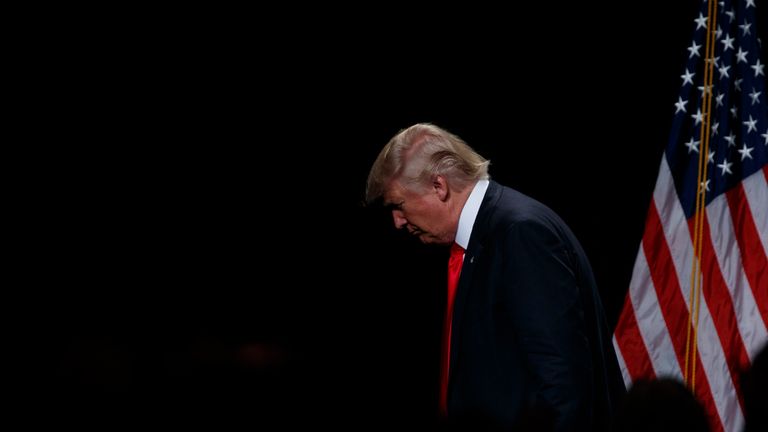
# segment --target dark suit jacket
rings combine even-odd
[[[604,430],[615,404],[624,392],[624,386],[590,265],[582,248],[568,227],[550,208],[516,191],[491,181],[478,213],[466,252],[456,296],[453,319],[448,397],[448,413],[451,418],[466,416],[488,420],[502,426],[513,426],[532,419],[554,422],[555,430]]]

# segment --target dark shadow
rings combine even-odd
[[[699,432],[709,432],[709,427],[705,411],[703,407],[688,388],[680,381],[670,378],[663,378],[651,380],[639,380],[635,382],[626,395],[620,406],[616,416],[613,430],[617,432],[676,432],[680,431]]]
[[[756,356],[753,360],[751,368],[742,375],[741,383],[744,396],[745,408],[745,432],[749,432],[764,431],[768,430],[768,344],[766,344]]]

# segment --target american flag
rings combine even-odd
[[[673,127],[661,163],[630,285],[613,339],[627,386],[639,378],[673,377],[685,382],[706,408],[713,431],[741,431],[744,425],[744,402],[740,384],[740,374],[750,366],[753,358],[768,342],[768,149],[768,125],[765,63],[760,59],[755,0],[703,0],[700,12],[693,22],[694,34],[681,80],[682,87],[673,108]]]

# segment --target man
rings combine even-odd
[[[589,261],[572,232],[550,208],[520,193],[488,179],[488,162],[458,137],[432,124],[416,124],[396,134],[379,154],[370,171],[366,191],[368,203],[381,199],[391,210],[396,228],[405,229],[424,243],[452,246],[452,261],[443,344],[440,401],[441,411],[450,419],[474,419],[504,427],[526,427],[562,430],[607,430],[616,401],[625,390]],[[455,287],[450,286],[451,279],[457,279]]]

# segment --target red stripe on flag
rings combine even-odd
[[[750,285],[764,324],[768,327],[768,262],[743,188],[743,183],[739,185],[726,193],[727,200],[732,217],[736,238],[741,254],[741,258],[746,277]],[[763,169],[764,174],[768,177],[768,164]],[[766,205],[766,203],[753,203],[757,205]]]
[[[684,299],[681,293],[681,289],[673,263],[672,257],[669,249],[655,202],[651,202],[646,221],[646,229],[642,240],[642,244],[662,313],[672,341],[681,371],[684,370],[685,360],[685,340],[689,323],[689,313]]]
[[[696,397],[703,405],[709,420],[710,428],[713,432],[724,431],[724,423],[720,417],[710,388],[708,379],[704,368],[702,364],[701,357],[697,351],[696,355],[695,392]]]
[[[616,327],[615,332],[620,350],[633,381],[642,378],[652,379],[656,377],[646,346],[641,335],[632,304],[629,293],[625,299],[623,309]]]

